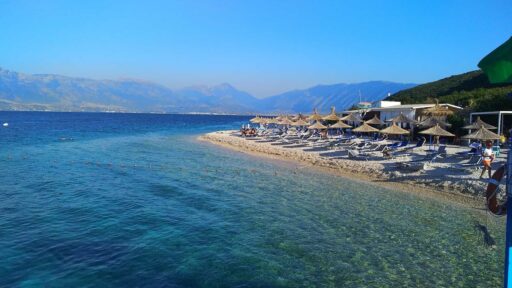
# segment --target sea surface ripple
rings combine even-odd
[[[219,148],[196,140],[198,134],[224,129],[236,129],[250,118],[238,116],[72,113],[0,112],[0,121],[10,125],[0,130],[0,287],[299,287],[310,286],[333,287],[497,287],[502,284],[504,221],[488,216],[480,210],[384,188],[374,185],[321,173],[291,164],[265,160]],[[477,224],[486,225],[496,242],[496,248],[486,245]]]

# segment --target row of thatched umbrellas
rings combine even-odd
[[[305,116],[301,114],[291,118],[284,116],[279,116],[275,118],[265,118],[257,116],[249,121],[253,123],[272,124],[307,127],[309,129],[339,129],[354,128],[343,122],[364,123],[351,131],[362,133],[378,133],[394,135],[406,135],[411,132],[400,127],[396,123],[415,125],[427,129],[420,132],[420,134],[441,137],[454,137],[455,135],[443,129],[452,125],[443,121],[437,117],[450,115],[454,113],[447,108],[436,103],[435,106],[424,110],[422,114],[430,117],[419,123],[401,113],[397,116],[386,121],[393,122],[391,126],[380,130],[370,125],[382,126],[386,124],[375,115],[371,120],[364,121],[354,113],[349,114],[343,117],[336,116],[334,107],[331,108],[331,113],[325,116],[319,115],[316,108],[311,116]],[[475,122],[462,128],[469,130],[477,130],[461,138],[465,139],[488,140],[498,140],[500,136],[490,131],[497,128],[485,122],[478,117]],[[328,126],[323,125],[320,121],[329,121],[336,122],[335,124]],[[315,122],[310,126],[311,120]]]

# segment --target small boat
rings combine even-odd
[[[9,124],[6,122],[7,123],[3,123],[3,127],[8,127]]]

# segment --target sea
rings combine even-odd
[[[238,129],[251,118],[244,116],[23,112],[0,112],[0,123],[8,123],[7,127],[0,126],[0,287],[500,287],[503,280],[504,245],[504,219],[490,216],[480,207],[470,207],[447,201],[386,188],[379,185],[322,173],[302,165],[259,158],[219,147],[196,139],[202,134],[216,130]]]

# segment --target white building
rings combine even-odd
[[[372,108],[367,111],[365,118],[371,118],[375,114],[383,121],[388,120],[397,116],[401,113],[408,117],[417,121],[421,121],[427,118],[420,113],[425,109],[431,108],[435,106],[435,104],[411,104],[401,105],[401,103],[397,101],[377,101]],[[460,107],[455,105],[449,104],[438,104],[443,107],[447,107],[454,112],[463,109]]]

